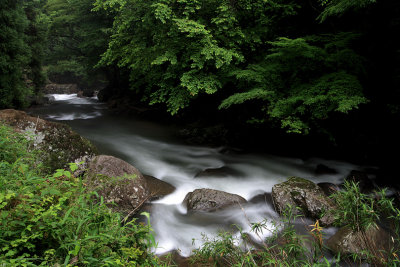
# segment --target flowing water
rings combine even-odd
[[[240,195],[249,201],[264,193],[270,193],[274,184],[284,181],[288,176],[299,176],[317,182],[326,182],[339,183],[350,171],[359,167],[348,163],[314,158],[305,160],[295,158],[281,157],[265,154],[250,154],[222,153],[222,148],[215,148],[186,145],[173,134],[175,130],[172,126],[155,123],[136,118],[110,114],[104,104],[100,103],[94,98],[79,98],[75,95],[53,95],[57,100],[51,105],[32,109],[28,112],[46,119],[59,121],[69,124],[75,131],[92,141],[99,149],[102,154],[114,155],[128,162],[139,169],[142,173],[150,175],[176,186],[175,192],[152,203],[151,212],[151,222],[158,245],[156,252],[160,254],[172,250],[178,250],[181,255],[188,256],[193,248],[198,248],[202,243],[202,234],[214,235],[221,229],[232,229],[233,223],[241,228],[243,232],[248,232],[256,241],[259,237],[250,231],[250,222],[259,222],[265,219],[272,220],[278,218],[271,203],[260,198],[249,202],[240,209],[230,209],[209,213],[188,213],[182,203],[186,194],[198,188],[210,188]],[[205,176],[195,177],[201,171],[222,167],[229,168],[230,172],[222,177]],[[318,164],[323,164],[336,170],[338,174],[316,175],[314,170]],[[268,236],[273,228],[273,224],[266,224],[270,228],[261,233],[262,238]]]

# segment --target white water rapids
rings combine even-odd
[[[234,224],[250,234],[255,241],[259,238],[250,231],[250,222],[259,222],[265,219],[271,220],[278,218],[271,204],[264,201],[251,201],[240,209],[230,209],[209,213],[193,213],[188,214],[182,202],[186,194],[198,188],[209,188],[237,194],[249,200],[258,195],[266,193],[270,193],[273,185],[283,181],[290,176],[297,176],[309,179],[315,182],[326,182],[339,183],[352,170],[361,168],[348,163],[314,158],[305,160],[293,158],[287,158],[268,155],[253,154],[221,153],[221,148],[214,148],[198,146],[189,146],[178,140],[172,135],[173,131],[170,126],[157,124],[131,117],[126,117],[109,114],[104,104],[99,103],[95,98],[79,98],[75,95],[54,95],[56,102],[51,105],[30,110],[32,114],[40,115],[45,119],[63,121],[68,124],[76,131],[93,142],[103,154],[109,154],[122,158],[136,167],[143,173],[154,176],[175,186],[176,192],[154,202],[151,208],[151,222],[158,245],[156,253],[160,254],[173,250],[178,250],[181,255],[185,256],[189,255],[193,248],[198,248],[202,243],[202,234],[214,235],[221,229],[235,229],[230,226]],[[222,177],[195,177],[198,173],[207,169],[226,167],[233,170],[232,174]],[[315,175],[315,169],[318,164],[323,164],[336,170],[338,174],[320,175]],[[267,229],[261,235],[265,237],[271,234]],[[273,224],[268,224],[269,229],[273,228]]]

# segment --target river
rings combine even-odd
[[[94,98],[79,98],[75,95],[53,95],[57,100],[51,105],[30,109],[28,113],[38,115],[45,119],[63,122],[71,126],[74,130],[94,143],[101,153],[116,156],[130,163],[142,172],[172,184],[177,188],[175,192],[152,203],[151,212],[151,224],[155,232],[155,238],[158,243],[157,254],[177,249],[181,255],[188,256],[193,248],[198,248],[202,243],[202,235],[214,236],[221,229],[232,229],[231,225],[235,224],[244,232],[248,232],[256,241],[258,237],[250,231],[250,223],[267,219],[269,229],[265,230],[261,237],[267,237],[274,226],[269,222],[278,218],[270,202],[255,197],[271,191],[274,184],[284,181],[288,176],[297,176],[309,179],[315,182],[324,182],[339,183],[352,170],[362,169],[358,166],[344,162],[316,158],[304,159],[276,156],[265,154],[239,153],[223,153],[223,148],[216,148],[187,145],[174,135],[174,126],[142,120],[136,117],[116,115],[109,112],[104,104],[100,103]],[[182,203],[186,194],[198,188],[210,188],[237,194],[251,201],[240,209],[231,209],[210,213],[188,213]],[[231,170],[228,175],[221,177],[204,176],[196,177],[203,170],[224,167]],[[319,163],[336,170],[338,174],[316,175],[315,170]],[[237,229],[234,234],[240,235]]]

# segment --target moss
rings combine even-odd
[[[306,179],[298,177],[290,177],[284,184],[286,184],[292,186],[296,186],[300,188],[307,189],[315,189],[316,187],[316,185],[312,182]]]

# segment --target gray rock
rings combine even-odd
[[[287,181],[273,186],[272,191],[272,196],[274,205],[277,212],[281,214],[283,213],[287,206],[296,207],[300,207],[302,211],[295,210],[295,213],[304,215],[313,219],[318,219],[323,226],[329,226],[334,222],[334,218],[330,211],[334,208],[334,204],[332,200],[327,197],[319,186],[308,180],[296,177],[290,177]]]
[[[52,103],[56,101],[56,98],[54,96],[50,95],[47,95],[43,97],[45,98],[47,103]]]
[[[97,156],[90,162],[86,177],[87,187],[91,190],[96,191],[100,196],[104,198],[105,203],[113,203],[116,205],[109,205],[113,210],[121,213],[125,216],[129,214],[140,207],[148,198],[150,196],[146,180],[140,172],[134,167],[128,163],[116,157],[103,155]]]
[[[183,202],[186,204],[188,211],[214,211],[231,206],[237,205],[248,202],[242,197],[238,195],[212,189],[197,189],[187,194]]]
[[[172,185],[166,182],[149,175],[143,175],[146,180],[151,197],[152,200],[157,199],[170,194],[176,190],[176,188]]]
[[[382,252],[389,252],[394,246],[393,240],[388,232],[382,228],[376,225],[370,226],[367,230],[363,231],[354,231],[349,227],[343,227],[338,230],[332,237],[327,240],[326,246],[336,254],[345,255],[356,254],[363,259],[366,259],[366,255],[362,251],[368,251],[379,258]]]
[[[65,124],[47,121],[36,117],[29,116],[24,112],[10,109],[0,110],[0,121],[6,125],[11,126],[14,130],[25,133],[28,139],[32,140],[33,142],[31,149],[35,150],[36,149],[41,151],[44,153],[40,153],[40,159],[50,171],[62,168],[65,168],[67,163],[77,163],[91,159],[97,154],[97,149],[86,139],[82,137]]]

